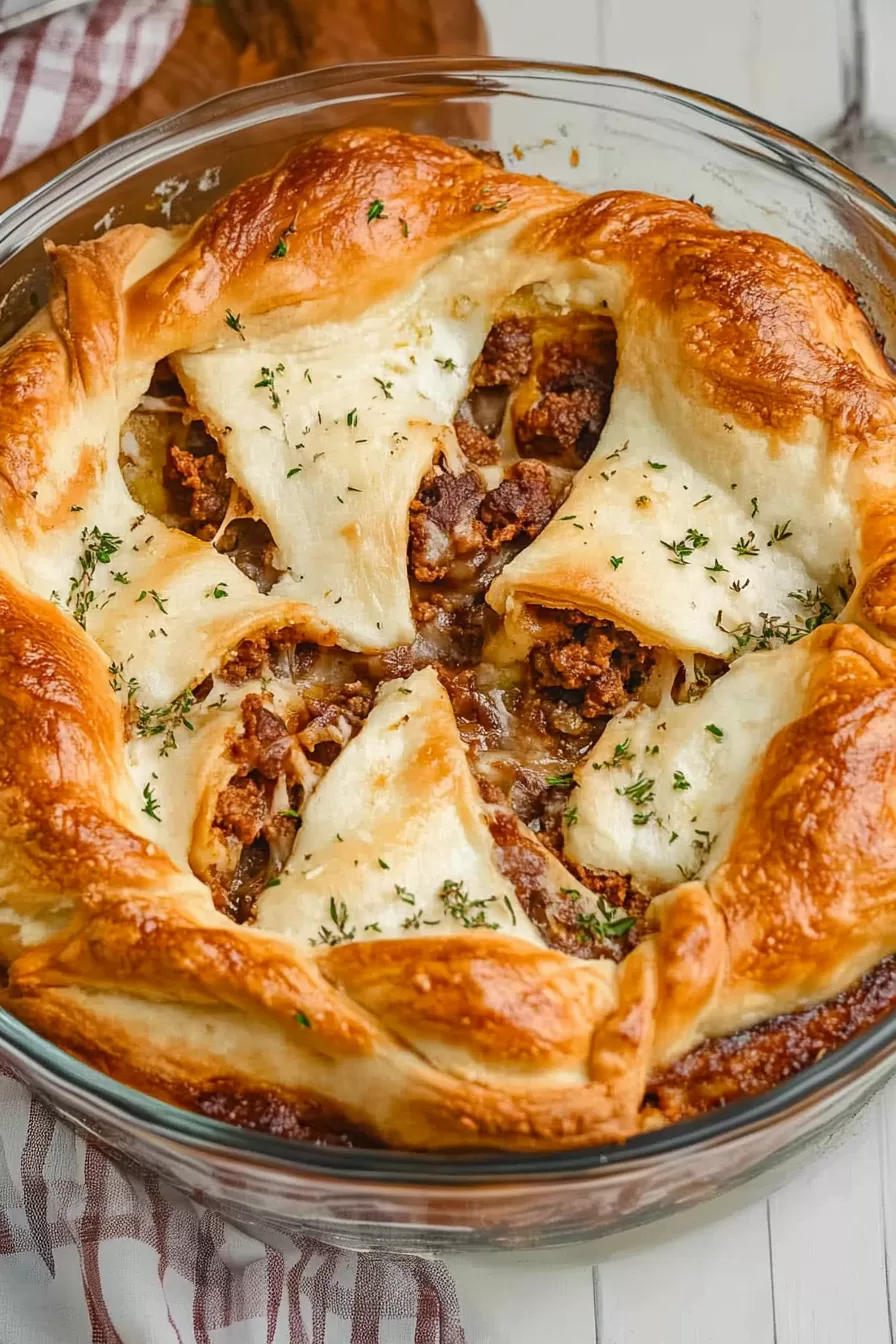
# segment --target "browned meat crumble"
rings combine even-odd
[[[204,540],[211,540],[225,517],[230,497],[230,485],[224,457],[216,450],[199,457],[173,443],[169,445],[165,473],[165,480],[178,503],[194,525],[194,534]]]

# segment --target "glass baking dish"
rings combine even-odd
[[[502,61],[434,60],[338,67],[230,93],[97,151],[0,217],[0,336],[4,340],[46,297],[42,238],[74,243],[122,222],[188,222],[243,177],[272,165],[297,137],[339,126],[385,124],[494,146],[521,172],[540,173],[580,189],[641,188],[712,204],[720,223],[773,232],[802,247],[855,285],[876,327],[893,345],[896,206],[873,187],[797,137],[712,98],[627,73]],[[0,1010],[0,1058],[74,1126],[118,1156],[157,1172],[245,1224],[279,1223],[347,1247],[435,1254],[531,1250],[568,1259],[670,1233],[695,1204],[706,1217],[758,1191],[819,1145],[883,1084],[896,1065],[896,1014],[769,1092],[691,1121],[612,1146],[557,1154],[459,1156],[326,1148],[235,1128],[170,1106],[115,1082],[40,1038],[13,1017]]]

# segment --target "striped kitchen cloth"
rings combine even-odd
[[[0,177],[10,172],[85,129],[147,79],[157,67],[182,28],[190,0],[96,0],[19,29],[0,39]],[[0,0],[0,19],[21,10],[21,0]]]
[[[296,1234],[272,1231],[259,1241],[155,1178],[121,1166],[76,1135],[0,1063],[0,1341],[21,1344],[303,1344],[466,1344],[453,1282],[443,1266],[429,1261],[342,1252]]]

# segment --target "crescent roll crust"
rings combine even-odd
[[[100,1069],[170,1101],[241,1120],[260,1108],[290,1134],[306,1123],[405,1148],[552,1149],[619,1140],[662,1120],[644,1098],[650,1080],[701,1044],[833,999],[896,949],[896,381],[848,285],[776,237],[722,229],[701,206],[629,191],[585,197],[429,137],[368,128],[301,142],[274,171],[246,181],[187,230],[127,226],[75,247],[48,246],[52,299],[0,352],[0,1000],[26,1023]],[[553,833],[484,782],[489,753],[475,744],[525,710],[520,668],[545,644],[546,622],[571,619],[578,653],[612,637],[654,669],[594,714],[579,693],[581,744],[542,789],[568,794]],[[531,412],[534,394],[484,366],[495,323],[531,320],[563,325],[570,314],[616,336],[613,393],[590,456],[564,478],[508,447],[507,425]],[[436,516],[467,491],[469,533],[482,549],[491,510],[536,480],[545,515],[498,536],[472,587],[494,653],[491,682],[474,684],[422,639],[420,584],[408,570],[409,538],[438,576]],[[458,413],[468,389],[492,383],[511,397],[491,458],[474,459]],[[259,834],[278,859],[246,915],[227,900]],[[127,429],[143,413],[166,415],[167,465]],[[167,513],[165,499],[189,488],[194,511],[186,525]],[[263,535],[263,560],[240,564],[248,535]],[[629,894],[608,905],[595,875]],[[142,496],[133,479],[149,464],[157,474]],[[182,451],[187,423],[207,438]],[[154,392],[162,368],[178,394]],[[594,392],[575,364],[570,387]],[[369,685],[344,669],[378,668]],[[572,934],[551,936],[566,909]]]

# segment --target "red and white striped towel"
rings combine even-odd
[[[190,0],[96,0],[16,31],[0,40],[0,177],[79,133],[145,81],[158,65],[181,30]],[[0,0],[0,15],[22,7],[11,0]]]
[[[272,1231],[260,1242],[150,1175],[139,1176],[76,1136],[0,1064],[0,1341],[18,1344],[266,1344],[465,1344],[454,1284],[439,1263],[341,1252],[301,1236]]]

